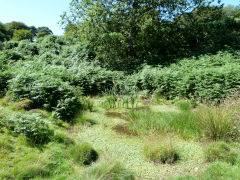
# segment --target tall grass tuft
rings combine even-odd
[[[147,159],[155,163],[172,164],[176,163],[180,158],[179,152],[178,151],[175,145],[170,141],[165,141],[160,144],[149,144],[145,146],[144,150],[144,154]]]
[[[201,122],[204,129],[205,136],[213,140],[235,141],[239,141],[240,139],[240,109],[239,102],[235,100],[228,100],[217,106],[215,105],[204,106],[198,109],[197,114]]]
[[[132,172],[127,169],[120,163],[116,161],[110,160],[107,161],[105,160],[101,162],[92,166],[92,167],[85,172],[81,179],[82,180],[134,180],[135,178],[133,172]]]
[[[146,110],[134,110],[125,114],[125,119],[129,120],[129,125],[131,129],[135,132],[138,132],[144,134],[148,133],[150,131],[164,133],[174,132],[185,138],[196,137],[201,137],[202,135],[202,131],[199,120],[195,115],[194,113],[190,111],[172,112],[163,112],[161,113],[153,112]]]
[[[228,163],[235,164],[238,158],[238,156],[237,152],[234,151],[231,146],[226,143],[222,142],[216,142],[207,147],[205,151],[205,155],[206,161],[210,162],[219,161],[224,161]]]

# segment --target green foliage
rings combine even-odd
[[[47,27],[38,27],[37,30],[37,38],[40,38],[48,35],[52,35],[54,33]]]
[[[100,61],[102,65],[113,70],[134,71],[140,65],[146,62],[150,64],[169,64],[175,58],[186,56],[191,56],[192,54],[213,53],[223,49],[224,45],[238,49],[239,39],[238,33],[239,23],[234,19],[226,16],[223,11],[223,7],[219,4],[212,4],[213,1],[203,0],[197,1],[193,0],[189,1],[166,1],[162,2],[155,0],[148,2],[143,0],[135,1],[129,1],[125,0],[121,1],[113,0],[109,2],[96,2],[92,0],[71,0],[69,11],[62,14],[62,24],[66,31],[66,36],[71,36],[78,37],[79,41],[87,41],[95,53],[96,59]]]
[[[24,39],[31,40],[32,40],[34,36],[29,30],[21,29],[19,30],[14,30],[14,31],[13,35],[12,40],[17,41],[26,40]]]
[[[177,162],[180,158],[180,156],[176,148],[173,144],[168,142],[167,144],[166,142],[159,145],[149,145],[145,146],[144,150],[144,154],[146,158],[155,163],[172,164]]]
[[[23,60],[25,59],[24,56],[17,52],[13,50],[2,50],[4,51],[0,51],[0,59],[1,65],[4,64],[6,64],[10,61],[14,61]]]
[[[27,40],[22,40],[24,41],[20,41],[18,47],[17,46],[16,51],[20,53],[25,56],[32,56],[32,57],[36,55],[38,55],[39,48],[37,44],[35,43],[33,43]]]
[[[216,142],[207,147],[207,149],[205,151],[205,157],[208,162],[220,161],[224,161],[226,162],[234,165],[239,157],[238,158],[238,153],[234,151],[232,147],[229,145],[223,142]]]
[[[8,39],[8,35],[6,26],[0,22],[0,42],[2,42]]]
[[[70,120],[75,115],[78,110],[81,110],[80,102],[76,96],[74,88],[67,83],[62,81],[61,80],[48,75],[45,75],[41,72],[33,72],[29,73],[30,68],[29,70],[18,72],[17,76],[10,80],[9,88],[12,93],[14,98],[17,99],[27,98],[33,101],[33,107],[43,107],[50,111],[55,110],[55,116],[62,119],[66,120]]]
[[[101,179],[102,180],[134,180],[135,178],[133,173],[127,169],[120,163],[113,160],[107,160],[109,161],[104,160],[104,161],[98,163],[94,165],[91,168],[84,172],[84,174],[81,179],[84,180],[98,180],[100,177]]]
[[[77,67],[73,67],[69,70],[71,74],[75,74],[73,79],[72,80],[71,84],[77,85],[84,88],[84,92],[86,94],[94,95],[103,93],[108,91],[111,90],[114,84],[114,80],[118,78],[118,73],[107,70],[93,63],[80,63]]]
[[[3,123],[4,127],[5,127],[10,130],[16,134],[22,134],[33,144],[39,145],[47,143],[51,140],[51,138],[53,135],[53,131],[54,130],[50,129],[49,124],[47,121],[36,115],[22,115],[18,114],[12,117],[3,117],[5,118],[1,120]]]
[[[4,44],[4,48],[5,50],[12,49],[16,47],[17,47],[19,42],[17,41],[5,41]]]
[[[94,162],[98,159],[98,153],[87,143],[83,143],[81,144],[75,145],[72,149],[70,153],[71,153],[72,158],[78,163],[82,165],[89,165]]]
[[[137,85],[138,85],[139,89],[146,90],[150,92],[155,92],[169,99],[173,99],[176,97],[182,97],[199,99],[203,101],[206,100],[218,101],[239,89],[240,81],[240,77],[238,72],[239,64],[238,57],[230,53],[225,52],[225,53],[220,52],[216,55],[206,56],[202,56],[197,59],[195,58],[182,60],[177,63],[165,68],[157,67],[151,68],[153,67],[146,66],[139,73]]]
[[[60,119],[71,121],[76,113],[77,112],[81,110],[81,104],[76,97],[68,97],[70,98],[59,99],[55,108],[54,113],[54,117],[56,117]]]

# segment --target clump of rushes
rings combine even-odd
[[[134,180],[135,178],[133,172],[132,172],[127,169],[120,163],[116,161],[112,160],[103,160],[103,161],[97,164],[96,164],[85,172],[81,179],[82,180],[122,180]]]
[[[204,106],[198,109],[197,114],[205,130],[205,136],[213,140],[234,141],[239,141],[240,139],[240,125],[239,102],[236,100],[228,100],[217,106],[215,105]]]
[[[15,106],[17,110],[21,110],[22,109],[27,110],[31,110],[33,106],[33,102],[29,99],[25,99],[21,101],[16,104]]]
[[[73,147],[70,152],[72,157],[74,160],[76,162],[82,165],[89,165],[94,162],[98,159],[98,153],[87,143],[81,143],[83,144],[79,144]]]
[[[165,142],[159,145],[153,144],[149,144],[145,146],[144,150],[144,154],[147,159],[155,163],[169,164],[173,164],[180,160],[180,156],[175,145],[174,145],[170,142]]]
[[[238,158],[238,154],[231,148],[231,146],[224,142],[216,142],[212,144],[205,150],[205,157],[208,162],[220,161],[224,161],[228,163],[235,164]]]

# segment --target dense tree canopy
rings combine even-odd
[[[29,30],[21,29],[19,30],[14,30],[14,34],[13,35],[12,40],[19,41],[26,39],[28,40],[32,40],[34,36],[33,33],[32,34]]]
[[[8,39],[8,35],[7,30],[5,26],[5,25],[0,22],[0,42],[2,42]]]
[[[25,24],[21,22],[18,22],[14,21],[9,23],[4,24],[0,23],[0,43],[1,41],[14,40],[19,41],[24,39],[31,40],[35,37],[39,38],[48,35],[52,35],[53,33],[48,27],[44,27],[46,26],[36,28],[35,26],[28,26]]]
[[[95,53],[95,57],[106,66],[111,68],[120,70],[127,69],[134,69],[140,64],[144,62],[162,64],[169,63],[172,58],[191,55],[194,53],[213,52],[218,50],[226,45],[232,46],[232,39],[235,38],[233,44],[237,44],[238,40],[234,34],[234,30],[238,27],[236,22],[230,18],[226,18],[221,5],[210,5],[214,1],[202,0],[176,0],[172,1],[164,0],[161,1],[157,0],[103,0],[99,1],[93,0],[71,0],[70,9],[62,15],[62,23],[65,27],[66,35],[71,35],[77,27],[79,40],[89,43],[89,45]],[[216,37],[222,37],[218,41]]]
[[[43,37],[47,35],[50,35],[54,33],[49,29],[50,28],[43,26],[45,27],[38,27],[37,30],[37,36],[38,38]]]

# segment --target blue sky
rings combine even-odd
[[[60,35],[64,32],[63,31],[58,23],[60,20],[60,16],[62,12],[67,10],[69,6],[69,4],[71,0],[0,0],[0,22],[5,23],[13,21],[18,21],[23,22],[29,26],[33,25],[37,27],[44,26],[49,27],[56,35]],[[233,5],[240,5],[240,1],[238,0],[222,0],[222,2],[226,5],[230,4]]]
[[[52,30],[54,34],[58,35],[62,35],[63,31],[58,23],[60,20],[60,16],[63,12],[67,10],[71,1],[72,0],[0,0],[0,22],[5,23],[13,21],[18,21],[23,22],[27,25],[29,26],[33,25],[37,27],[43,26],[47,26],[48,27]]]

